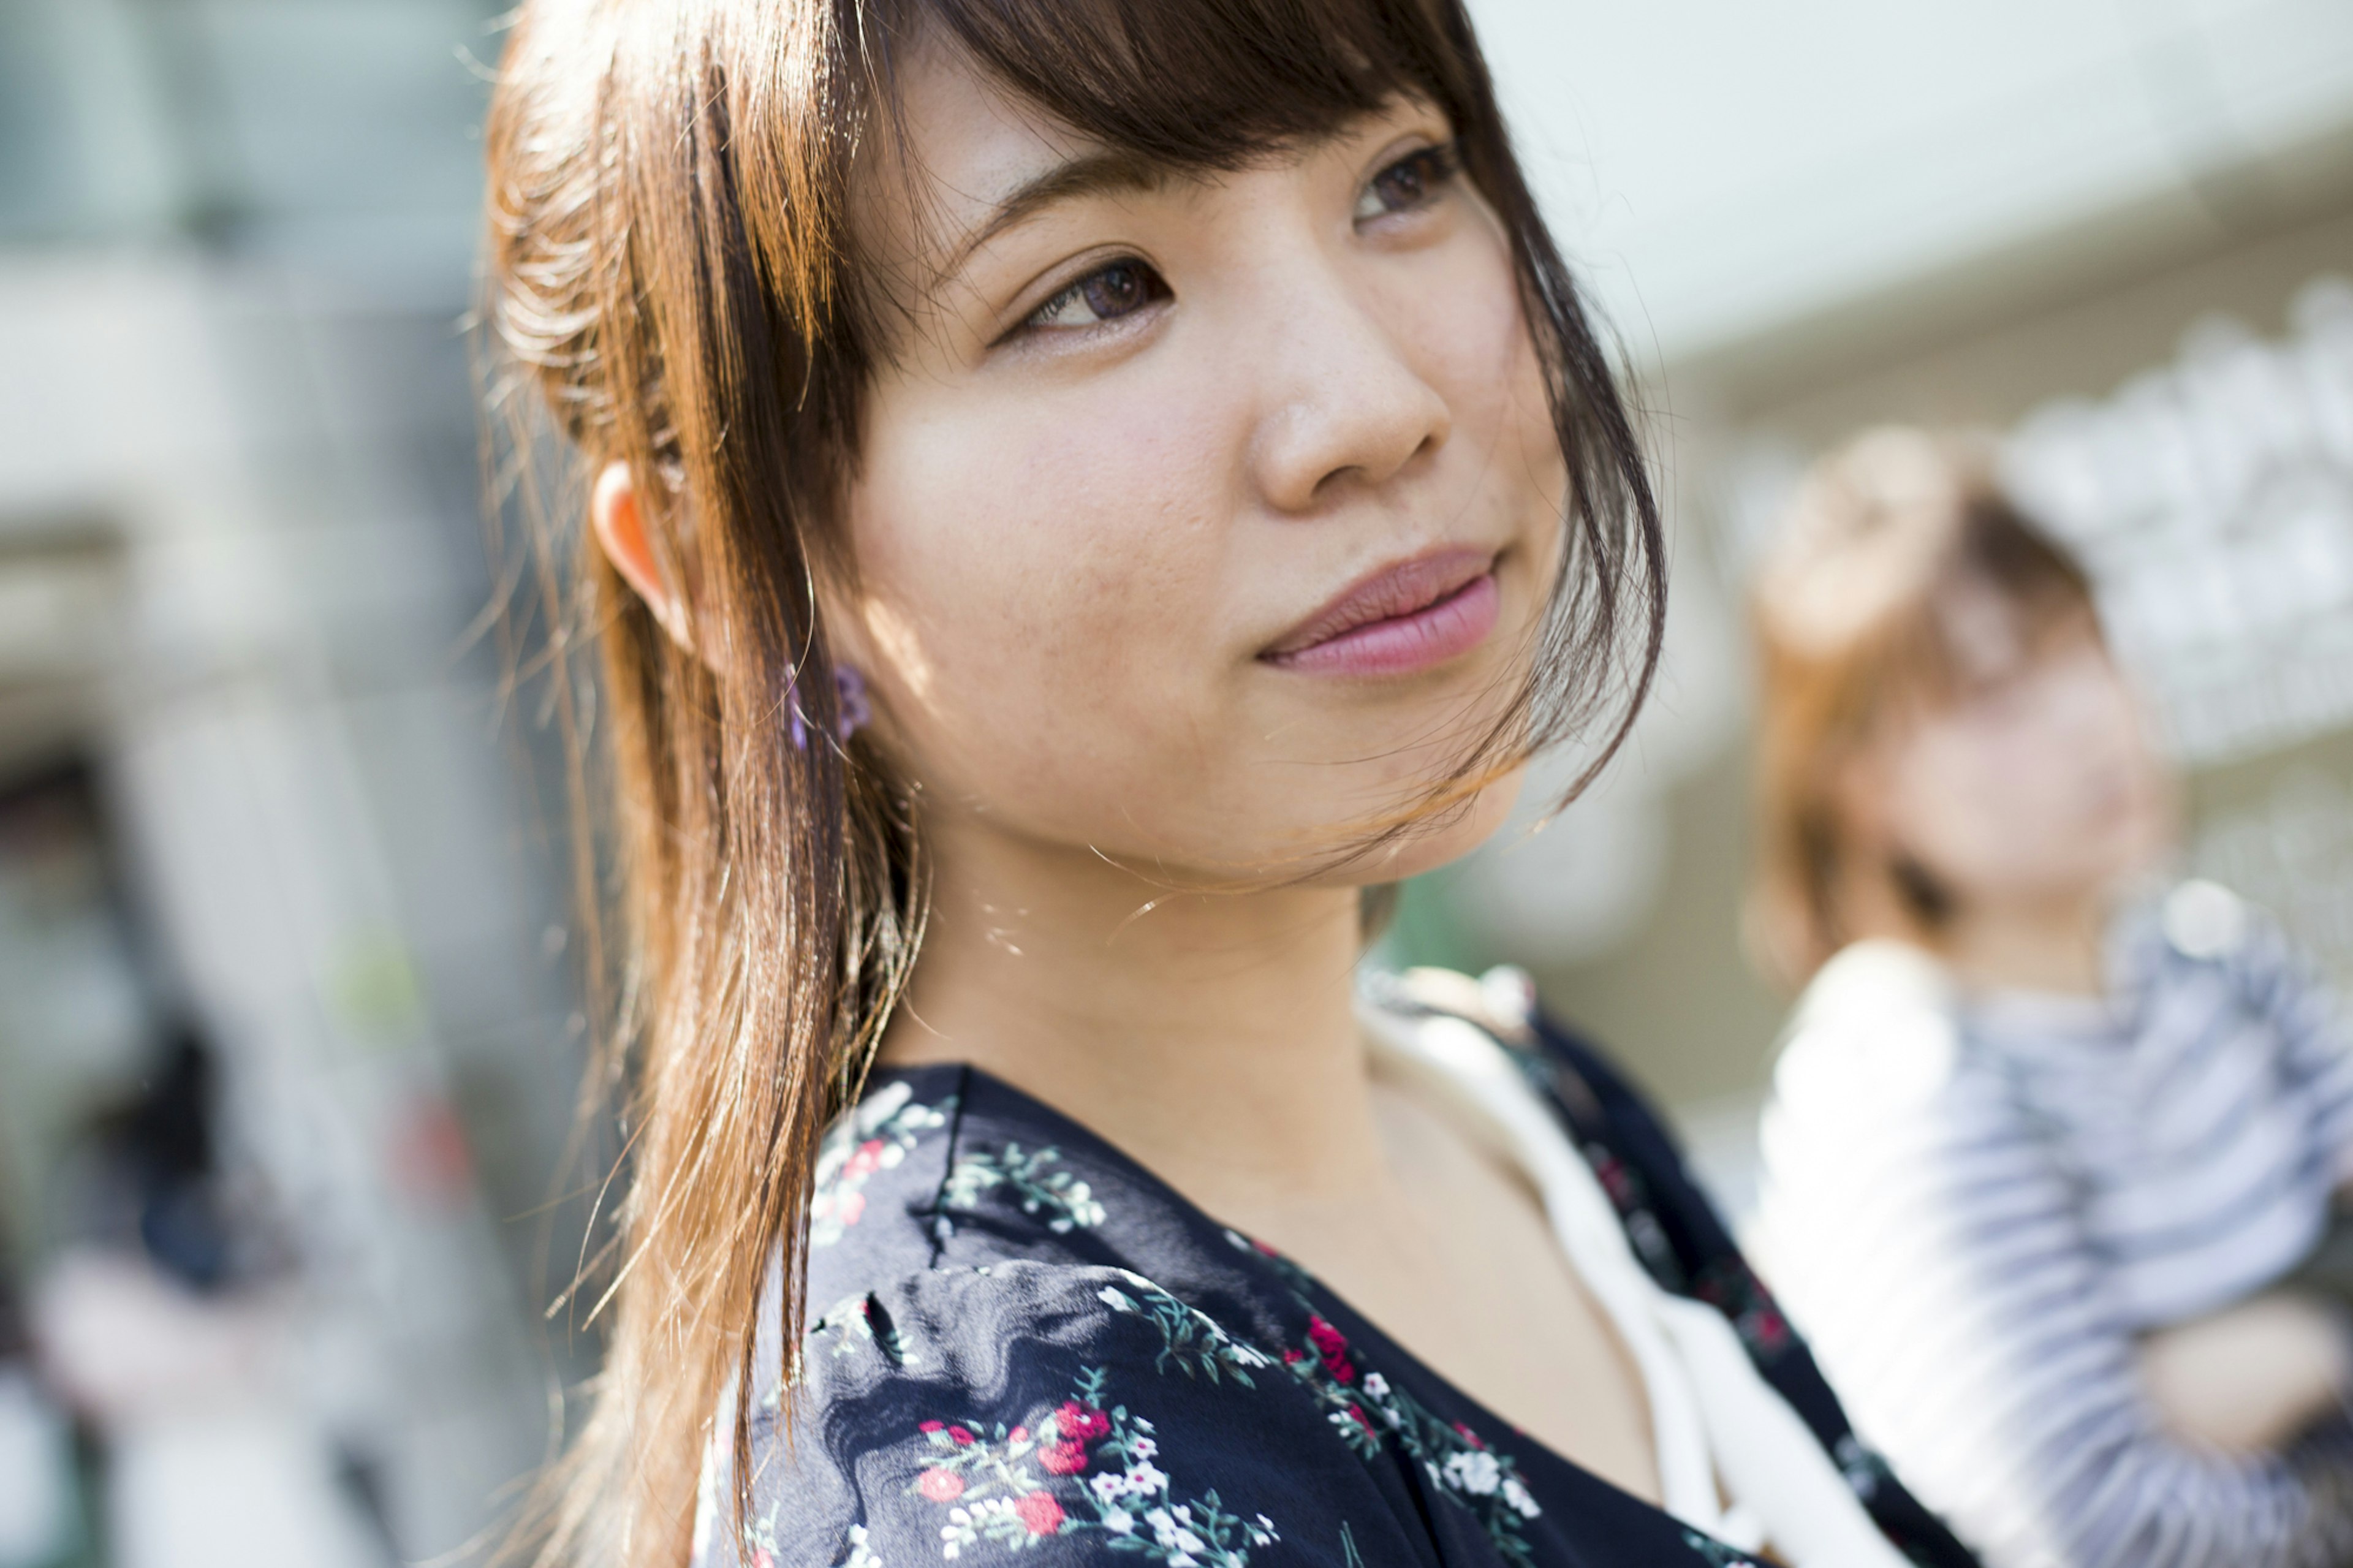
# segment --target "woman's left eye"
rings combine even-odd
[[[1142,261],[1130,258],[1111,263],[1074,281],[1040,305],[1022,323],[1026,328],[1043,329],[1084,328],[1128,316],[1171,293],[1157,272]]]
[[[1454,143],[1420,149],[1387,166],[1369,182],[1357,202],[1353,216],[1359,223],[1426,206],[1435,201],[1445,185],[1460,172],[1460,157]]]

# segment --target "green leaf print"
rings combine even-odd
[[[1002,1185],[1009,1190],[1023,1213],[1046,1215],[1049,1228],[1058,1235],[1102,1224],[1107,1214],[1086,1182],[1058,1167],[1062,1153],[1053,1145],[1027,1152],[1017,1143],[1008,1143],[1001,1152],[976,1152],[960,1159],[944,1184],[944,1201],[950,1206],[971,1209],[985,1194]]]

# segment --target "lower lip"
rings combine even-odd
[[[1500,614],[1499,592],[1493,573],[1482,574],[1440,600],[1411,614],[1367,623],[1312,647],[1266,658],[1280,668],[1321,675],[1357,677],[1382,677],[1414,673],[1443,664],[1477,647],[1491,634]]]

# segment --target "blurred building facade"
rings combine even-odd
[[[95,1480],[90,1519],[123,1563],[417,1559],[461,1547],[546,1450],[551,1394],[586,1369],[586,1342],[540,1319],[577,1251],[555,1184],[575,1114],[583,1031],[568,966],[560,819],[536,799],[532,714],[515,721],[498,641],[481,629],[498,587],[485,556],[467,310],[480,191],[478,125],[497,40],[484,3],[8,0],[0,5],[0,1227],[17,1295],[32,1300],[77,1243],[56,1192],[91,1112],[150,1078],[159,1033],[191,1019],[221,1058],[221,1123],[277,1263],[249,1291],[278,1337],[179,1481],[177,1500],[209,1475],[223,1539],[153,1543],[108,1508],[133,1466],[118,1452]],[[322,1475],[333,1524],[256,1534],[257,1476]]]

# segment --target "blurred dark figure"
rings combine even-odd
[[[238,1247],[220,1182],[215,1126],[218,1071],[212,1049],[190,1024],[181,1020],[171,1026],[163,1046],[159,1067],[132,1099],[94,1121],[92,1141],[115,1203],[128,1211],[128,1230],[155,1266],[197,1293],[216,1293],[233,1280]]]
[[[2331,1231],[2353,1164],[2353,1048],[2335,1001],[2269,920],[2213,883],[2164,884],[2173,792],[2102,632],[2083,569],[2003,496],[1984,447],[1915,431],[1883,430],[1828,457],[1809,478],[1758,579],[1756,613],[1764,666],[1762,864],[1753,934],[1771,967],[1805,989],[1784,1044],[1765,1126],[1761,1258],[1864,1434],[1996,1568],[2266,1568],[2353,1563],[2353,1338]]]

